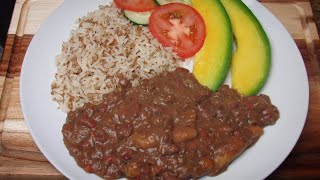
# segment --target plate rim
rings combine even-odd
[[[21,107],[24,119],[28,129],[33,139],[43,155],[47,158],[49,162],[65,176],[69,178],[73,178],[72,177],[66,170],[60,168],[56,163],[51,160],[50,156],[43,146],[38,138],[34,133],[31,126],[30,122],[27,117],[25,102],[24,96],[24,92],[22,88],[22,87],[26,86],[24,84],[23,78],[25,73],[26,73],[24,67],[28,60],[26,60],[28,56],[27,55],[29,52],[29,47],[32,47],[33,43],[33,40],[32,40],[25,55],[25,57],[22,65],[19,86],[20,84],[19,95],[20,95]],[[304,128],[307,118],[309,106],[310,93],[309,92],[309,81],[307,81],[306,92],[305,96],[307,97],[306,100],[306,104],[307,104],[305,113],[304,114],[304,118],[303,123],[302,123],[298,133],[297,138],[295,138],[295,142],[292,146],[291,151],[287,152],[285,157],[276,165],[274,167],[270,172],[266,174],[263,178],[266,178],[278,168],[288,156],[296,145],[298,141],[301,136],[302,131]],[[254,8],[251,6],[260,6],[266,10],[275,19],[279,22],[286,32],[286,33],[290,35],[290,34],[287,30],[277,18],[265,7],[260,3],[256,1],[252,5],[251,3],[249,7],[250,9]],[[298,51],[299,57],[303,64],[303,70],[307,79],[309,78],[307,74],[306,66],[305,66],[303,58],[297,46],[294,42],[292,36],[290,41],[294,43],[295,47],[295,51]],[[48,22],[49,17],[51,17],[55,12],[56,14],[60,8],[66,3],[64,2],[51,14],[49,15],[45,21],[41,25],[38,31],[40,31],[42,27],[46,25]],[[34,38],[39,34],[40,33],[35,33]]]

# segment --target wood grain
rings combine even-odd
[[[5,156],[0,156],[0,176],[1,174],[0,179],[40,179],[38,178],[45,179],[65,179],[50,163],[46,162],[31,161],[20,159],[4,157]]]
[[[320,30],[320,1],[318,0],[310,0],[311,2],[312,7],[314,15],[313,19],[316,25],[318,30]]]
[[[35,34],[37,30],[38,30],[40,26],[51,13],[58,7],[62,4],[64,0],[31,0],[31,7],[30,7],[27,19],[28,23],[26,25],[24,30],[24,34]],[[13,14],[10,27],[9,26],[8,34],[16,34],[18,23],[20,19],[20,15],[23,4],[26,0],[16,0],[16,3]]]
[[[0,64],[0,93],[1,97],[0,102],[0,179],[66,179],[46,159],[40,152],[29,133],[26,127],[20,105],[19,87],[21,64],[28,46],[37,30],[46,17],[64,1],[62,0],[54,1],[50,0],[32,1],[28,10],[25,27],[23,28],[17,28],[21,14],[20,13],[24,0],[17,0],[15,9],[5,47],[4,54]],[[295,41],[302,55],[307,70],[310,93],[310,99],[307,120],[301,136],[296,146],[281,166],[270,175],[268,179],[320,179],[320,105],[320,43],[319,36],[312,18],[313,16],[310,4],[307,0],[301,0],[297,1],[289,0],[282,1],[278,0],[262,0],[264,6],[270,10],[281,22],[287,29]],[[22,35],[16,36],[17,30],[19,35],[23,31]]]

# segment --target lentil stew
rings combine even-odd
[[[263,128],[276,122],[279,117],[279,113],[276,107],[272,105],[268,96],[264,95],[243,97],[234,90],[223,84],[216,93],[198,83],[194,76],[184,69],[179,68],[172,72],[166,72],[147,80],[143,80],[138,86],[134,87],[125,79],[121,79],[119,90],[104,95],[103,100],[100,104],[96,105],[88,103],[83,107],[68,113],[67,120],[62,129],[65,145],[80,167],[90,173],[94,173],[105,179],[111,179],[125,177],[132,179],[181,179],[198,178],[204,176],[214,176],[226,170],[228,165],[246,149],[254,144],[263,133]]]

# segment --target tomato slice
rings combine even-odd
[[[158,7],[154,2],[153,0],[114,0],[115,3],[118,8],[131,11],[140,12],[149,11],[155,9],[157,7]]]
[[[149,29],[153,36],[164,46],[169,46],[173,48],[173,51],[177,53],[180,57],[184,59],[192,56],[196,54],[201,48],[203,46],[206,35],[205,23],[202,17],[195,9],[188,5],[180,3],[170,3],[159,7],[154,10],[150,17],[149,22]]]

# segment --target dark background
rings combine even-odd
[[[1,60],[4,45],[5,43],[7,33],[11,18],[14,5],[15,4],[15,0],[0,0],[0,58]]]

